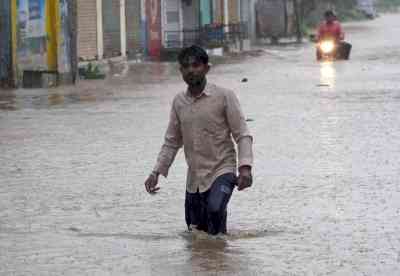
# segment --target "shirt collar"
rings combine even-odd
[[[212,94],[212,90],[211,86],[209,82],[207,82],[204,90],[202,94],[206,94],[204,95],[209,96]]]
[[[188,88],[185,93],[187,97],[194,99],[198,99],[202,97],[203,95],[208,96],[210,96],[212,93],[212,88],[208,81],[205,87],[201,94],[200,95],[196,97],[192,97],[190,94]]]

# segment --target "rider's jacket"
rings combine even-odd
[[[340,22],[336,20],[334,21],[329,23],[326,21],[320,24],[318,31],[318,41],[325,39],[333,39],[337,41],[345,40],[344,39],[344,35]]]

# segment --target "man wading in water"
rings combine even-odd
[[[186,160],[188,167],[186,184],[185,217],[189,230],[195,229],[204,231],[212,235],[226,234],[227,206],[234,188],[236,184],[239,191],[246,189],[252,185],[252,175],[251,171],[253,159],[252,148],[252,138],[250,134],[238,100],[233,92],[207,82],[206,75],[210,70],[208,54],[199,46],[192,46],[182,50],[178,58],[180,69],[183,79],[188,86],[186,91],[176,95],[173,101],[164,143],[158,156],[156,165],[145,182],[146,191],[153,194],[159,190],[158,183],[158,178],[160,174],[167,178],[169,169],[179,149],[183,146]],[[238,155],[236,152],[233,139],[238,147]]]

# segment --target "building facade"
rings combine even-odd
[[[228,44],[239,31],[247,34],[251,29],[249,20],[252,0],[124,0],[78,0],[78,51],[80,60],[86,60],[118,57],[135,58],[139,55],[144,55],[154,59],[159,59],[163,49],[177,49],[192,44],[199,44],[205,47],[213,47]],[[238,29],[239,24],[246,27]]]
[[[49,74],[54,76],[73,74],[77,61],[89,61],[118,57],[134,59],[142,55],[159,60],[163,49],[178,49],[195,43],[206,48],[227,47],[243,36],[240,32],[246,33],[251,29],[248,21],[252,18],[251,13],[253,0],[62,0],[3,0],[0,5],[0,31],[3,38],[0,42],[0,81],[4,82],[13,79],[14,83],[20,85]],[[246,30],[239,27],[246,23]]]

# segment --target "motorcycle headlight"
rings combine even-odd
[[[324,41],[320,44],[320,48],[323,53],[330,53],[334,50],[335,46],[334,42],[332,41]]]

